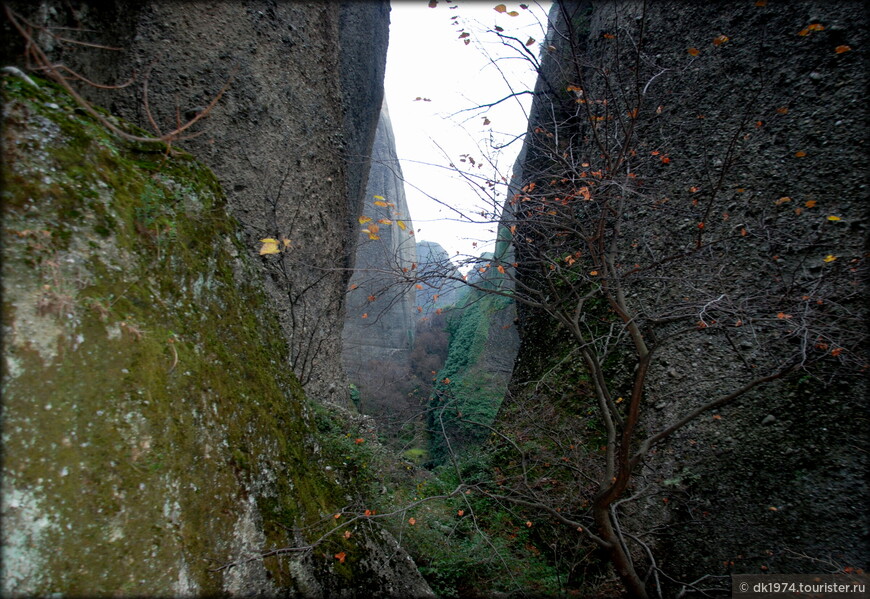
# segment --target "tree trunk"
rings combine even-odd
[[[605,550],[618,575],[624,586],[629,597],[633,599],[647,599],[648,595],[644,583],[638,576],[628,556],[623,547],[611,521],[609,504],[593,507],[593,514],[600,537],[608,543]]]

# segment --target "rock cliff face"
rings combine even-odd
[[[739,301],[745,310],[772,288],[778,289],[777,302],[751,326],[801,317],[796,306],[829,304],[830,334],[843,336],[846,346],[797,375],[748,393],[742,401],[706,415],[671,438],[643,462],[633,499],[621,507],[624,530],[647,531],[639,536],[669,574],[688,581],[710,574],[818,571],[816,560],[832,558],[840,567],[866,563],[866,513],[855,513],[856,498],[868,496],[864,482],[866,429],[852,420],[864,397],[860,367],[842,358],[849,352],[861,353],[861,343],[838,324],[845,315],[834,304],[866,316],[857,299],[867,225],[865,180],[850,173],[864,150],[860,120],[865,76],[859,54],[866,41],[864,16],[857,4],[809,2],[688,5],[668,2],[642,3],[557,3],[552,14],[561,34],[549,37],[520,169],[522,187],[535,182],[542,197],[565,198],[562,176],[585,182],[594,202],[615,192],[613,187],[595,186],[605,164],[601,141],[621,123],[637,141],[611,168],[631,167],[618,186],[637,191],[626,204],[627,262],[641,269],[627,301],[647,317],[681,303],[688,307],[703,287],[734,281],[717,301]],[[645,434],[659,431],[704,401],[728,392],[771,359],[792,360],[794,348],[781,343],[775,353],[757,351],[756,340],[732,339],[749,321],[738,316],[729,321],[733,331],[715,332],[701,304],[688,309],[688,331],[706,330],[702,335],[671,332],[647,338],[657,346],[640,412]],[[576,419],[597,409],[586,402],[592,385],[566,330],[539,311],[520,306],[521,346],[501,424],[524,434],[544,418],[552,438],[563,434],[595,448],[604,442],[602,423]],[[609,57],[642,27],[645,59],[621,71]],[[620,365],[618,352],[606,368],[611,381],[628,380],[637,363],[629,359]],[[591,260],[587,245],[559,253],[553,268],[567,268],[572,250],[582,248],[577,261]],[[520,268],[521,284],[540,285],[542,273]],[[578,270],[577,285],[597,284],[599,271]],[[808,341],[814,351],[830,351],[828,332]],[[601,74],[627,77],[610,89],[599,86]],[[633,90],[629,96],[613,96],[621,84]],[[532,252],[517,250],[521,268]],[[656,255],[676,257],[655,267]],[[797,329],[774,340],[801,337]],[[613,315],[606,310],[593,313],[604,321]],[[639,543],[635,560],[646,559]],[[661,324],[652,320],[642,335]],[[575,171],[563,166],[576,157]],[[700,281],[715,270],[713,282]]]
[[[296,594],[303,596],[389,596],[426,594],[427,588],[395,541],[381,531],[365,531],[321,545],[319,551],[277,561],[250,559],[265,549],[296,546],[307,541],[289,530],[326,521],[346,503],[348,491],[336,481],[348,452],[335,446],[342,438],[317,432],[331,417],[324,411],[315,419],[297,380],[280,360],[287,348],[237,223],[230,215],[217,178],[187,155],[166,158],[158,144],[124,144],[76,107],[72,99],[43,81],[36,86],[4,76],[3,219],[3,365],[2,590],[4,595],[93,594],[149,595]],[[338,561],[330,556],[343,551],[353,559]]]
[[[407,370],[409,353],[413,342],[416,317],[415,290],[411,284],[402,283],[397,273],[410,272],[417,260],[413,229],[405,196],[403,178],[395,147],[395,141],[387,107],[384,103],[376,133],[361,220],[358,246],[354,271],[347,296],[347,314],[343,331],[343,359],[345,367],[352,381],[359,381],[371,362],[387,361]]]
[[[15,19],[26,19],[48,56],[101,83],[120,82],[134,70],[148,83],[148,107],[162,131],[202,110],[231,76],[231,85],[193,138],[174,144],[195,151],[217,174],[183,153],[167,154],[163,145],[121,141],[50,84],[3,76],[3,360],[2,594],[23,596],[59,594],[175,595],[424,596],[429,590],[406,555],[386,533],[368,529],[329,539],[313,551],[263,560],[256,556],[265,549],[300,546],[315,539],[293,531],[330,522],[355,492],[346,486],[346,423],[306,400],[300,380],[318,403],[342,403],[345,386],[339,356],[344,297],[368,167],[368,155],[381,101],[388,9],[385,3],[126,3],[10,3]],[[148,128],[141,87],[86,94],[91,100]],[[4,17],[3,63],[21,63],[22,40]],[[122,51],[76,48],[49,35],[46,26],[70,26],[65,34]],[[289,239],[280,254],[257,256],[261,238]],[[142,137],[145,133],[112,116],[114,125]]]
[[[243,224],[246,246],[255,254],[261,238],[291,239],[292,251],[262,258],[264,278],[270,300],[278,311],[290,348],[288,362],[312,397],[323,402],[346,403],[346,383],[339,363],[344,294],[355,247],[357,224],[369,169],[369,156],[382,100],[389,8],[387,2],[160,2],[121,1],[71,4],[59,1],[9,3],[35,27],[62,26],[87,29],[75,33],[75,39],[120,48],[119,52],[65,44],[37,30],[37,38],[51,58],[100,83],[117,85],[136,73],[137,83],[123,89],[103,90],[81,86],[83,94],[117,115],[150,130],[152,117],[147,114],[143,85],[147,83],[147,105],[155,123],[164,133],[204,109],[227,82],[228,89],[209,116],[191,130],[201,135],[179,142],[215,171],[226,191],[231,212]],[[21,64],[22,40],[5,20],[3,64]]]
[[[460,277],[461,273],[453,265],[447,252],[438,242],[424,241],[417,242],[417,252],[421,277],[424,281],[423,288],[417,290],[416,303],[422,308],[421,317],[428,316],[439,308],[444,308],[455,304],[463,287],[462,282],[452,281],[448,277]]]

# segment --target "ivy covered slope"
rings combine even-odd
[[[291,545],[287,529],[324,521],[348,500],[328,473],[329,440],[317,439],[299,384],[284,363],[286,349],[278,322],[265,307],[259,278],[237,236],[237,223],[226,215],[224,196],[213,174],[184,154],[166,157],[161,146],[131,145],[111,136],[69,98],[46,82],[34,87],[19,78],[3,78],[3,391],[2,572],[3,594],[168,594],[255,593],[289,590],[312,596],[364,588],[368,596],[413,587],[416,571],[377,558],[391,541],[378,532],[325,542],[313,551],[219,568],[264,549]]]

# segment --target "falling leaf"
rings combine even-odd
[[[419,284],[416,284],[415,286],[417,290],[421,290],[423,289],[423,285]]]
[[[746,228],[741,228],[740,234],[745,237],[748,233]]]
[[[285,248],[289,248],[292,242],[291,241],[291,240],[285,237],[286,238],[282,238],[282,243]]]
[[[418,312],[418,313],[422,313],[422,311],[423,311],[421,306],[417,306],[416,308]]]
[[[698,56],[700,52],[699,51],[696,47],[691,47],[687,49],[688,54],[692,56]]]
[[[729,41],[729,37],[723,34],[721,34],[714,38],[712,42],[714,46],[719,46],[724,43]]]
[[[412,517],[408,519],[408,523],[412,526],[416,524],[416,522],[417,522],[415,518]]]
[[[839,216],[831,215],[827,217],[828,222],[829,221],[836,222],[836,221],[840,221],[841,219]]]
[[[826,263],[829,263],[834,261],[837,260],[837,257],[831,254],[829,254],[822,260]]]
[[[505,30],[501,27],[496,25],[497,26],[494,26],[495,31],[499,32],[503,32]]]
[[[794,156],[799,158],[804,157],[807,155],[805,151],[798,151],[796,152],[795,152]]]
[[[265,238],[260,240],[263,245],[259,251],[259,255],[277,254],[281,252],[278,246],[279,242],[275,239],[269,238]]]
[[[817,205],[817,201],[815,200],[809,200],[805,202],[805,207],[810,208],[812,208],[816,206]]]
[[[343,551],[341,552],[334,555],[334,556],[340,563],[344,563],[346,557],[346,553]]]
[[[535,42],[537,40],[533,39],[535,38],[529,37],[525,44],[528,47],[532,46]]]
[[[698,222],[697,228],[702,230],[705,228],[705,224],[704,222],[700,222],[699,224]]]
[[[853,50],[850,46],[846,45],[840,45],[835,48],[835,53],[840,54]]]
[[[508,10],[504,4],[500,4],[496,6],[495,5],[494,10],[499,13],[504,13]]]

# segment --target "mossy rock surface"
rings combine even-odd
[[[4,77],[3,236],[3,592],[12,594],[149,595],[297,592],[315,597],[336,588],[380,590],[369,559],[380,537],[341,543],[353,560],[340,565],[328,547],[291,559],[268,558],[217,571],[217,567],[268,548],[306,542],[303,535],[290,539],[289,529],[323,521],[348,500],[327,471],[300,385],[286,365],[286,345],[276,318],[267,310],[259,274],[239,240],[237,223],[227,214],[223,192],[213,174],[184,153],[167,154],[160,144],[130,144],[109,133],[62,91],[43,81],[33,88],[21,79]]]

